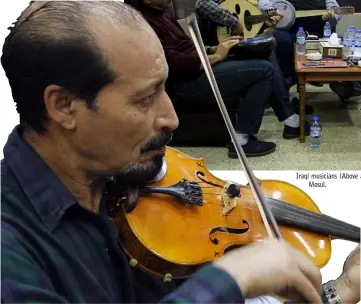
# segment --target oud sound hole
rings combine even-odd
[[[246,21],[251,15],[252,14],[248,11],[245,11],[245,19],[244,17],[245,21],[245,26],[247,30],[247,31],[251,31],[252,27],[252,24],[251,23]]]
[[[238,16],[239,15],[240,15],[241,10],[239,4],[236,4],[235,6],[235,10]]]

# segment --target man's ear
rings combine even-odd
[[[59,86],[55,85],[49,85],[44,92],[44,102],[47,110],[48,118],[59,124],[64,128],[70,130],[76,127],[75,113],[75,109],[72,105],[76,100],[73,95],[63,88]]]

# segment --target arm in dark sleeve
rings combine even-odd
[[[213,266],[209,265],[203,268],[190,279],[184,283],[176,290],[164,298],[161,302],[164,303],[236,303],[244,303],[245,301],[241,291],[235,281],[229,274],[222,270]]]
[[[237,26],[238,22],[238,18],[237,18],[233,16],[226,10],[220,7],[218,3],[217,3],[213,0],[197,0],[196,5],[197,13],[202,16],[214,22],[230,28],[233,29]]]
[[[68,301],[58,295],[51,282],[39,264],[33,258],[27,250],[24,242],[13,231],[13,226],[7,222],[6,217],[2,217],[1,238],[1,274],[2,278],[1,283],[1,303],[64,303]]]
[[[178,51],[175,47],[164,40],[160,39],[165,53],[166,58],[169,68],[170,74],[177,75],[188,75],[196,73],[200,71],[201,67],[201,61],[197,51],[192,54],[186,54]]]
[[[201,68],[201,61],[197,52],[196,51],[190,54],[185,53],[178,50],[175,45],[171,43],[169,39],[169,35],[168,31],[164,29],[162,24],[150,18],[146,19],[157,35],[162,45],[166,58],[169,68],[170,74],[177,75],[187,75],[199,72]],[[194,43],[190,40],[184,32],[184,40],[189,39],[189,45]]]

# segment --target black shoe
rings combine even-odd
[[[294,128],[289,126],[285,126],[284,129],[283,133],[283,137],[284,139],[288,139],[299,138],[300,134],[300,127]],[[305,134],[307,137],[310,133],[310,125],[306,120],[305,122]]]
[[[338,97],[342,100],[346,100],[352,97],[353,97],[354,93],[353,83],[351,82],[332,82],[334,83],[330,83],[329,87],[334,93],[338,95]]]
[[[293,106],[296,113],[297,114],[299,114],[299,99],[296,97],[294,97],[291,102]],[[308,115],[312,114],[314,110],[314,108],[310,105],[305,105],[305,114]]]
[[[268,142],[260,141],[255,138],[251,139],[251,137],[247,143],[248,144],[242,145],[242,147],[244,152],[247,157],[251,157],[264,156],[269,154],[275,151],[276,147],[276,144],[272,142]],[[228,157],[233,159],[237,159],[238,157],[236,150],[232,142],[228,146]]]

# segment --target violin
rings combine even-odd
[[[229,181],[221,180],[208,171],[205,160],[193,158],[173,148],[167,147],[165,155],[167,170],[162,178],[154,183],[142,186],[139,190],[140,195],[136,207],[127,213],[120,199],[125,196],[121,191],[122,187],[115,179],[109,186],[107,191],[111,206],[110,215],[115,225],[119,227],[119,243],[130,258],[130,264],[167,280],[186,278],[190,276],[205,264],[223,256],[226,252],[235,248],[268,239],[268,234],[249,184],[242,185]],[[277,180],[258,180],[267,203],[279,226],[283,239],[292,246],[306,255],[320,268],[326,265],[331,258],[331,239],[341,239],[360,243],[360,228],[323,214],[308,194],[290,183]]]

